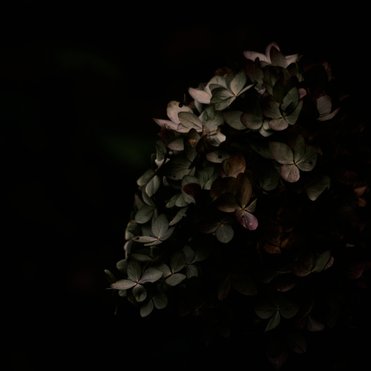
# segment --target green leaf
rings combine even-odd
[[[185,278],[186,280],[186,275],[181,273],[174,273],[166,278],[165,282],[170,286],[176,286],[181,283]]]
[[[148,196],[151,197],[157,192],[160,186],[161,182],[159,176],[155,175],[155,176],[151,178],[148,182],[145,187],[145,191]]]
[[[128,240],[129,240],[135,236],[138,229],[138,225],[134,220],[130,220],[127,225],[125,231],[125,239]]]
[[[178,155],[178,156],[173,158],[169,163],[165,164],[166,168],[166,174],[170,179],[175,180],[180,180],[186,175],[190,174],[191,170],[191,161],[183,156]]]
[[[145,254],[136,253],[134,253],[129,256],[139,262],[149,262],[153,260],[154,259],[150,256]]]
[[[165,309],[168,304],[168,300],[167,296],[163,293],[161,293],[156,295],[152,298],[155,308],[160,310],[161,309]]]
[[[197,174],[201,188],[206,190],[210,190],[211,187],[213,182],[217,177],[217,174],[214,167],[210,166],[207,166],[200,169]]]
[[[244,87],[246,83],[246,75],[244,71],[241,71],[234,76],[230,83],[230,88],[234,95],[238,95]]]
[[[286,68],[287,63],[286,60],[286,59],[280,51],[274,46],[273,45],[270,49],[270,55],[271,63],[273,66],[277,66]]]
[[[299,101],[298,105],[296,107],[291,113],[287,114],[286,113],[283,115],[289,125],[294,125],[297,121],[300,115],[303,105],[303,101]]]
[[[151,229],[153,234],[159,239],[160,239],[165,235],[168,230],[169,226],[169,223],[167,218],[165,214],[161,214],[157,217],[153,217],[152,222]]]
[[[270,302],[260,302],[256,304],[255,308],[255,312],[258,317],[262,319],[267,319],[273,316],[278,310],[277,306]]]
[[[260,129],[263,124],[263,117],[261,113],[262,112],[256,111],[258,112],[250,111],[242,114],[241,119],[242,122],[244,126],[250,129],[255,130]]]
[[[221,223],[215,232],[216,237],[220,243],[228,243],[233,239],[234,235],[234,231],[231,225],[223,223],[222,225]]]
[[[126,290],[131,288],[134,287],[137,283],[127,279],[124,279],[117,281],[111,284],[111,288],[119,290]]]
[[[184,268],[185,264],[185,257],[183,252],[182,251],[178,251],[173,254],[170,260],[170,267],[173,273],[174,273],[178,272]]]
[[[134,218],[137,223],[142,224],[147,223],[152,217],[154,212],[154,208],[152,206],[144,205],[137,211]]]
[[[296,160],[295,158],[295,163],[298,168],[303,171],[311,171],[315,167],[317,160],[317,154],[314,149],[313,147],[307,146],[306,149],[305,153],[301,155],[300,159]]]
[[[273,159],[277,161],[278,163],[283,164],[293,164],[294,160],[294,155],[292,150],[286,143],[280,142],[271,142],[270,141],[269,146]]]
[[[314,272],[321,272],[326,269],[327,265],[328,265],[332,258],[331,252],[328,250],[327,250],[322,253],[316,258],[314,266],[312,270]]]
[[[107,277],[108,280],[111,284],[115,282],[116,280],[115,276],[113,274],[110,270],[106,269],[104,269],[104,272]]]
[[[155,175],[155,171],[151,169],[148,169],[144,174],[137,179],[137,184],[140,188],[141,187],[147,184],[148,181]]]
[[[141,276],[141,272],[142,273],[140,264],[136,261],[134,260],[130,260],[127,265],[127,274],[129,279],[133,281],[138,282]]]
[[[281,109],[287,113],[289,113],[288,114],[293,112],[297,106],[299,102],[299,97],[298,90],[295,86],[288,91],[288,92],[283,99],[281,105]]]
[[[167,277],[171,275],[172,274],[171,270],[169,266],[165,264],[161,264],[155,267],[162,272],[164,277]]]
[[[133,241],[140,243],[147,244],[151,243],[156,242],[158,241],[158,237],[150,236],[146,236],[142,235],[144,236],[135,236],[133,239]]]
[[[147,268],[142,275],[142,276],[139,281],[141,284],[148,283],[152,283],[157,281],[162,277],[163,273],[163,272],[155,268],[151,267],[149,268]]]
[[[237,130],[242,130],[246,129],[245,124],[244,126],[241,120],[241,117],[243,113],[242,111],[230,111],[228,112],[224,112],[223,114],[225,122],[231,127]]]
[[[266,101],[264,105],[263,112],[264,116],[271,119],[278,119],[282,117],[279,103],[273,100],[274,99],[270,99]]]
[[[279,326],[281,318],[279,311],[276,311],[272,317],[270,319],[267,325],[266,326],[265,331],[267,332],[272,330]]]
[[[281,299],[279,303],[279,310],[282,317],[286,319],[290,319],[292,318],[298,313],[299,309],[298,305],[295,303],[287,299]]]
[[[143,302],[147,297],[147,292],[143,285],[137,284],[137,285],[133,287],[132,292],[135,299],[138,303]]]
[[[193,265],[187,265],[186,268],[186,275],[188,279],[193,277],[197,277],[198,275],[198,269],[195,265],[191,264]]]
[[[317,179],[306,187],[305,190],[309,199],[314,202],[324,191],[330,187],[330,177],[324,175]]]
[[[329,95],[324,95],[317,98],[316,104],[319,115],[322,116],[328,115],[332,110],[332,101]]]
[[[179,151],[179,152],[183,151],[185,147],[184,144],[184,139],[181,137],[179,137],[175,139],[174,140],[167,144],[167,147],[173,151]]]
[[[142,317],[146,317],[153,311],[154,307],[152,300],[150,300],[144,304],[140,307],[140,316]]]
[[[269,125],[270,129],[274,130],[275,131],[280,131],[284,130],[288,127],[288,123],[287,122],[284,118],[280,117],[282,118],[274,119],[269,120]]]
[[[126,274],[127,270],[127,261],[126,259],[122,259],[116,263],[116,268],[120,271]]]
[[[236,96],[232,92],[227,89],[220,87],[222,88],[217,88],[212,91],[212,94],[211,103],[215,105],[215,109],[219,111],[224,109],[226,108],[235,100]]]
[[[182,112],[178,115],[181,125],[188,131],[192,129],[194,129],[198,132],[202,132],[202,127],[203,125],[201,121],[194,113],[188,112]]]
[[[180,209],[169,223],[169,226],[172,226],[176,224],[186,216],[188,209],[188,207],[184,207]]]

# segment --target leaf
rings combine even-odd
[[[198,177],[201,188],[206,190],[210,190],[213,182],[216,179],[217,175],[214,167],[210,166],[208,166],[201,168],[198,172]]]
[[[138,285],[134,286],[132,292],[135,299],[138,303],[143,302],[147,297],[147,292],[143,285],[137,284]]]
[[[286,60],[282,53],[279,50],[274,44],[270,49],[270,57],[271,63],[272,65],[286,68]]]
[[[280,118],[269,120],[269,126],[272,130],[276,131],[280,131],[285,130],[288,126],[288,125],[287,121],[283,118],[282,117]]]
[[[250,179],[244,174],[240,176],[239,175],[238,179],[240,187],[238,194],[238,200],[241,207],[244,208],[249,202],[251,198],[252,194],[252,185]]]
[[[188,209],[188,207],[183,207],[177,212],[173,219],[169,222],[169,226],[172,226],[176,224],[186,216]]]
[[[331,260],[332,256],[331,257],[331,252],[328,250],[326,250],[317,257],[313,268],[312,271],[315,272],[321,272],[326,269],[326,268],[328,264]]]
[[[180,180],[186,175],[190,174],[191,170],[191,163],[188,159],[183,156],[179,156],[174,157],[171,162],[165,164],[166,168],[166,172],[165,172],[168,177],[173,180]]]
[[[147,223],[152,217],[154,212],[154,208],[152,206],[144,205],[137,211],[134,218],[137,223],[142,224]]]
[[[293,164],[294,160],[294,155],[292,149],[286,144],[282,142],[271,142],[270,141],[269,146],[273,159],[277,161],[278,163],[286,165],[289,164]]]
[[[178,151],[180,152],[184,150],[184,139],[181,137],[179,137],[175,139],[174,140],[167,144],[168,148],[172,150],[173,151]]]
[[[193,265],[187,265],[186,268],[186,275],[188,279],[193,277],[197,277],[198,275],[198,269],[195,265],[191,264]]]
[[[161,264],[157,266],[156,265],[156,269],[160,270],[163,274],[164,277],[167,277],[171,275],[172,274],[171,270],[169,266],[165,264]]]
[[[298,305],[295,303],[287,299],[282,299],[284,300],[280,300],[279,305],[279,310],[282,317],[286,319],[290,319],[292,318],[298,313],[299,309]]]
[[[292,113],[295,109],[297,106],[299,102],[299,97],[298,90],[295,86],[288,91],[288,92],[283,99],[281,105],[281,109],[287,113]]]
[[[280,170],[280,174],[283,179],[290,183],[292,183],[297,182],[300,178],[300,172],[298,168],[295,164],[284,164],[286,165],[281,165]]]
[[[161,239],[166,233],[168,231],[169,225],[167,218],[165,214],[161,214],[157,217],[153,217],[152,222],[151,229],[153,234],[159,239]]]
[[[185,257],[183,252],[181,251],[177,251],[179,252],[174,253],[171,258],[170,261],[170,267],[173,273],[174,273],[178,272],[184,268],[185,264]]]
[[[255,308],[255,312],[258,317],[262,319],[267,319],[273,316],[278,310],[277,306],[270,302],[260,302],[256,304]]]
[[[148,181],[155,175],[155,171],[151,169],[149,169],[141,176],[137,179],[137,184],[140,188],[141,187],[147,184]]]
[[[119,290],[126,290],[131,288],[134,287],[137,283],[127,279],[124,279],[117,281],[111,284],[111,288]]]
[[[166,278],[165,282],[170,286],[176,286],[181,283],[185,278],[186,280],[186,275],[181,273],[174,273]]]
[[[149,262],[153,260],[154,259],[150,256],[145,254],[136,253],[134,253],[129,256],[139,262]]]
[[[212,97],[210,102],[215,105],[215,109],[219,111],[224,109],[226,108],[235,100],[236,96],[232,92],[222,87],[221,88],[217,88],[212,91]]]
[[[107,277],[108,280],[110,284],[114,283],[116,280],[115,276],[113,274],[110,270],[106,269],[104,269],[104,272]]]
[[[330,177],[328,176],[323,175],[318,179],[317,180],[306,187],[305,190],[309,199],[314,202],[324,191],[330,187]]]
[[[155,295],[152,299],[155,307],[155,308],[161,310],[159,309],[164,309],[168,304],[168,300],[167,296],[163,293]]]
[[[127,270],[127,261],[126,259],[122,259],[116,263],[116,268],[120,271],[126,274]]]
[[[260,129],[263,123],[263,117],[259,109],[257,112],[251,111],[243,113],[241,117],[241,120],[244,126],[250,129],[255,130]]]
[[[233,93],[237,96],[241,91],[245,85],[246,83],[246,75],[244,71],[241,71],[234,76],[230,83],[230,88]]]
[[[192,129],[194,129],[198,132],[202,132],[202,123],[200,119],[193,113],[189,112],[182,112],[178,114],[181,125],[188,131]]]
[[[157,281],[162,277],[163,273],[163,272],[155,268],[151,267],[149,268],[147,268],[142,275],[139,281],[139,283],[143,284],[146,283],[152,283]]]
[[[158,238],[153,236],[146,236],[142,235],[144,236],[135,236],[133,239],[133,241],[140,243],[147,244],[155,242],[159,241],[158,240]]]
[[[224,112],[223,114],[225,122],[231,127],[237,130],[242,130],[246,129],[245,124],[244,126],[241,120],[241,117],[243,113],[242,111],[230,111],[228,112]]]
[[[272,317],[270,319],[267,325],[266,324],[265,332],[271,331],[272,330],[279,326],[281,319],[281,317],[279,311],[276,311]]]
[[[332,110],[332,101],[329,95],[323,95],[316,99],[316,106],[320,117],[323,116],[328,115]]]
[[[303,101],[299,101],[298,105],[296,107],[292,112],[288,114],[284,113],[284,117],[288,123],[290,125],[294,125],[297,121],[300,115],[303,105]]]
[[[138,229],[138,225],[134,220],[130,220],[127,225],[125,231],[125,239],[128,240],[129,240],[134,237]]]
[[[228,243],[233,239],[234,235],[234,231],[231,225],[229,224],[225,224],[223,223],[222,225],[221,223],[215,232],[216,237],[220,243]]]
[[[140,316],[142,317],[146,317],[153,311],[154,307],[152,300],[149,300],[149,301],[140,307]]]
[[[278,119],[282,117],[279,103],[272,99],[266,100],[263,108],[263,113],[265,117],[272,119]]]
[[[127,265],[127,274],[129,279],[133,281],[138,282],[141,276],[142,270],[141,272],[141,267],[139,263],[133,260],[130,260]]]
[[[301,170],[304,171],[311,171],[315,167],[317,160],[317,154],[314,150],[313,148],[308,146],[306,151],[302,158],[298,161],[295,161],[296,166]]]

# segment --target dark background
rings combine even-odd
[[[302,3],[286,8],[264,4],[260,6],[223,4],[201,10],[200,5],[182,2],[162,6],[141,4],[119,5],[115,2],[87,3],[81,2],[55,2],[51,4],[25,0],[2,12],[0,44],[0,115],[3,143],[3,179],[6,186],[3,255],[3,269],[6,273],[6,296],[3,302],[8,370],[74,369],[87,370],[95,366],[102,370],[126,368],[129,361],[138,370],[150,365],[186,369],[195,365],[195,353],[188,324],[160,315],[142,321],[131,308],[124,308],[115,316],[115,300],[108,290],[103,270],[112,267],[122,257],[123,235],[132,204],[136,179],[148,166],[158,131],[152,117],[164,117],[167,102],[172,99],[181,100],[188,87],[209,79],[216,68],[241,60],[243,50],[263,50],[270,41],[277,41],[285,54],[300,53],[330,60],[335,72],[349,90],[361,96],[369,81],[368,68],[367,12],[355,7],[325,9],[320,4]],[[244,351],[221,346],[204,356],[205,365],[222,363],[233,367]],[[328,359],[323,361],[330,369],[339,369],[359,358],[363,350],[348,350],[342,361],[335,361],[339,348],[326,344],[329,348]],[[309,354],[306,359],[306,369],[317,366],[317,359]],[[251,366],[253,358],[245,362]]]

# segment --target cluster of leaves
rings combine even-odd
[[[300,353],[306,350],[304,333],[323,330],[327,326],[333,326],[339,314],[339,288],[347,278],[359,279],[367,267],[366,254],[354,254],[364,248],[361,236],[368,221],[362,221],[362,209],[368,208],[369,176],[367,171],[349,169],[343,160],[351,152],[345,144],[351,134],[359,137],[359,130],[349,129],[342,113],[343,98],[335,88],[329,65],[324,63],[305,66],[300,55],[284,56],[275,43],[268,45],[265,54],[248,51],[244,52],[244,63],[240,70],[222,69],[206,83],[189,88],[187,102],[170,101],[166,110],[167,118],[153,120],[161,127],[151,166],[137,181],[138,188],[132,214],[125,233],[124,258],[117,263],[117,272],[108,272],[112,289],[138,307],[141,317],[148,316],[153,310],[178,305],[180,313],[216,318],[212,313],[224,313],[217,308],[228,307],[232,312],[237,299],[238,307],[245,306],[243,318],[239,318],[239,325],[256,326],[267,333],[284,334],[288,348],[278,355],[269,357],[276,365],[288,349]],[[365,168],[370,167],[370,151],[361,148]],[[358,160],[357,169],[363,169]]]

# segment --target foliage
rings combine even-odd
[[[360,282],[370,256],[364,237],[370,227],[368,208],[371,154],[369,146],[360,140],[365,125],[349,115],[346,98],[336,84],[328,63],[305,64],[301,55],[284,56],[277,45],[272,42],[264,54],[245,50],[243,66],[237,70],[221,69],[206,83],[190,88],[185,102],[170,101],[166,110],[167,118],[154,118],[160,128],[159,137],[150,167],[137,181],[138,188],[131,217],[125,232],[124,259],[117,263],[116,273],[109,272],[112,288],[138,308],[142,318],[171,305],[183,315],[196,315],[223,325],[219,332],[224,333],[226,325],[232,332],[235,325],[259,329],[286,346],[278,355],[267,357],[278,367],[288,350],[303,354],[306,349],[306,334],[332,327],[345,313],[344,296],[354,280]],[[225,319],[225,311],[232,314]]]

